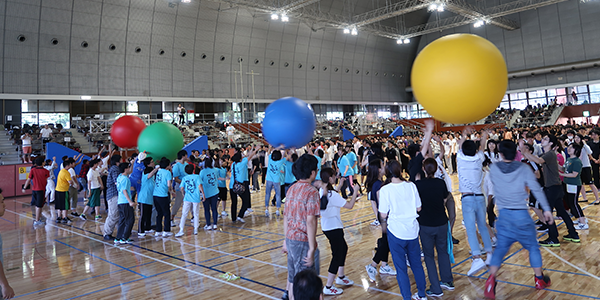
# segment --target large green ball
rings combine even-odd
[[[178,128],[171,124],[163,122],[158,122],[149,126],[140,133],[138,140],[138,150],[141,152],[145,151],[147,155],[155,160],[159,160],[164,156],[172,161],[176,159],[178,151],[182,149],[184,145],[184,140],[182,135]]]

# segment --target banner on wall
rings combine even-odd
[[[18,168],[18,180],[25,180],[28,178],[30,170],[31,170],[31,166],[22,166]]]

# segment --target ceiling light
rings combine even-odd
[[[181,0],[181,3],[191,3],[191,0]]]
[[[410,39],[406,38],[408,39],[404,39],[403,43],[404,41],[404,44],[409,44],[410,43]]]
[[[283,22],[287,22],[289,21],[289,17],[284,13],[282,13],[281,16],[281,21]]]
[[[344,28],[343,31],[344,34],[350,34],[350,29],[348,28]]]
[[[274,13],[272,14],[271,15],[271,20],[278,20],[279,18],[278,14]]]
[[[477,28],[483,26],[485,24],[483,20],[478,20],[478,21],[474,23],[474,27]]]
[[[91,96],[80,96],[80,99],[83,100],[91,100]]]
[[[351,35],[355,36],[358,35],[358,32],[356,28],[353,28],[351,31]]]
[[[431,11],[433,11],[437,10],[438,7],[437,4],[433,3],[431,4],[430,5],[428,9]]]
[[[396,44],[402,44],[403,42],[403,40],[402,39],[398,39],[396,42],[398,43]]]
[[[445,5],[442,4],[438,5],[436,10],[439,12],[443,12],[444,10],[444,6]]]

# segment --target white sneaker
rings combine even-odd
[[[380,224],[381,223],[377,220],[376,220],[371,223],[370,224],[374,226],[379,226]]]
[[[242,223],[245,223],[245,220],[243,218],[237,217],[236,221],[238,221]]]
[[[248,210],[244,213],[244,217],[246,217],[250,215],[252,213]]]
[[[346,277],[346,276],[343,278],[339,278],[341,277],[336,276],[335,283],[339,285],[348,286],[350,286],[354,284],[354,282]]]
[[[163,231],[162,236],[165,237],[173,236],[173,233],[171,232],[164,232]]]
[[[579,220],[574,220],[573,223],[574,225],[578,225],[580,223]]]
[[[225,217],[229,215],[228,214],[226,211],[224,211],[220,214]]]
[[[157,237],[158,237],[162,236],[162,232],[156,232],[154,236]]]
[[[180,237],[184,235],[184,232],[180,232],[182,231],[178,232],[179,233],[175,234],[175,237]]]
[[[145,237],[146,235],[146,233],[138,233],[138,237]]]
[[[587,230],[589,229],[589,225],[587,223],[583,224],[579,223],[581,224],[575,225],[575,229],[578,230]]]
[[[492,237],[491,240],[492,246],[494,249],[497,245],[497,239],[496,237]]]
[[[365,266],[366,269],[369,277],[372,281],[376,281],[376,278],[377,272],[376,268],[369,264],[370,265]]]
[[[204,228],[204,230],[211,230],[212,228],[212,226],[210,225],[205,225]]]
[[[470,269],[467,273],[468,276],[471,276],[479,271],[484,268],[485,268],[486,265],[484,261],[480,258],[477,258],[472,261],[472,264]]]
[[[146,231],[147,234],[151,234],[155,233],[155,230],[151,229]]]
[[[488,266],[491,264],[492,258],[492,254],[488,254],[485,261],[485,265]]]
[[[215,224],[213,224],[212,227],[213,230],[217,230],[217,225]]]
[[[268,209],[266,209],[265,212],[265,216],[268,217],[269,217],[270,214]]]
[[[195,229],[193,233],[195,235],[199,234],[197,233],[199,232]]]
[[[343,290],[339,289],[334,286],[331,286],[331,288],[327,288],[326,285],[323,289],[323,294],[326,295],[339,295],[343,293]]]
[[[177,226],[175,222],[172,220],[171,223],[171,227],[176,227]]]
[[[382,265],[379,269],[379,273],[382,274],[391,275],[395,275],[398,273],[388,265],[384,266]]]
[[[246,210],[249,212],[253,212],[253,209],[249,208]]]
[[[415,293],[411,298],[411,299],[416,300],[427,300],[427,299],[426,295],[425,297],[421,297],[417,294],[419,293]]]
[[[281,214],[279,209],[277,209],[276,212],[276,216],[280,216],[280,214]]]

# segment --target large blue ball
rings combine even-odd
[[[286,150],[293,147],[299,148],[310,142],[313,137],[316,126],[315,116],[311,106],[302,100],[292,97],[285,97],[275,101],[269,105],[265,111],[265,116],[262,123],[262,127],[263,135],[269,144],[275,147],[283,146]]]

